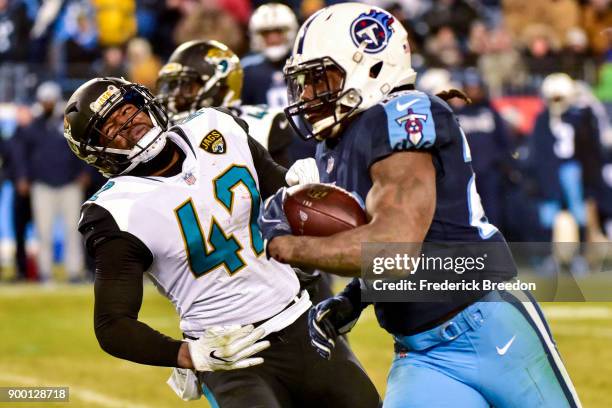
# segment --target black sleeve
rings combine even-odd
[[[275,162],[271,157],[268,151],[258,142],[253,138],[248,135],[248,143],[254,162],[259,181],[262,199],[265,199],[275,193],[280,188],[286,186],[285,176],[287,172],[287,169]]]
[[[275,161],[280,164],[286,167],[289,166],[289,148],[292,143],[294,137],[295,137],[293,129],[289,124],[285,115],[283,112],[279,112],[274,118],[271,125],[268,141],[268,150]]]
[[[113,356],[142,364],[173,367],[177,365],[178,352],[182,342],[168,337],[156,331],[147,325],[137,320],[142,301],[143,289],[143,274],[153,261],[152,254],[140,240],[131,234],[120,231],[110,214],[100,206],[92,204],[85,207],[79,229],[85,237],[88,250],[95,259],[95,283],[94,328],[97,339],[102,349]]]

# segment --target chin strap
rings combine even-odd
[[[335,136],[340,131],[342,120],[359,112],[358,108],[362,101],[361,96],[355,91],[351,89],[347,91],[344,95],[339,98],[335,110],[335,114],[322,119],[312,125],[313,131],[316,135],[328,128],[330,132],[330,136]],[[345,101],[349,103],[343,104],[342,101]]]
[[[131,150],[128,159],[133,158],[129,166],[119,174],[121,175],[126,174],[133,170],[138,165],[149,161],[158,155],[162,151],[165,146],[167,137],[161,134],[166,133],[164,129],[158,126],[155,126],[147,132]]]

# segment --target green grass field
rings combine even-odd
[[[0,407],[8,406],[133,407],[165,407],[183,404],[165,383],[171,369],[142,366],[113,358],[99,349],[92,328],[93,286],[59,286],[47,288],[31,285],[5,285],[0,285],[0,386],[70,386],[70,403],[24,403],[16,404],[0,403]],[[585,407],[609,407],[612,391],[612,303],[573,303],[569,304],[548,304],[544,306],[566,365]],[[376,325],[375,318],[369,309],[350,335],[351,344],[380,391],[384,394],[386,377],[392,355],[391,338]],[[149,285],[146,289],[140,318],[162,332],[179,337],[178,321],[170,304]],[[205,401],[191,405],[206,406]]]

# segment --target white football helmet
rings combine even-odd
[[[257,8],[252,15],[249,22],[249,32],[251,40],[251,47],[253,51],[260,52],[264,54],[268,59],[275,62],[279,61],[288,54],[295,39],[298,27],[297,19],[291,8],[283,4],[277,3],[268,3]],[[285,36],[284,43],[279,45],[271,46],[266,46],[263,33],[275,30],[280,30],[284,32]]]
[[[447,70],[442,68],[431,68],[420,74],[417,84],[417,88],[422,91],[435,95],[443,91],[455,88],[461,88],[461,86],[453,80],[451,73]]]
[[[415,84],[416,74],[411,65],[410,51],[406,30],[391,14],[379,8],[359,3],[341,3],[322,9],[309,18],[300,28],[293,48],[293,52],[285,67],[285,75],[288,86],[289,105],[285,112],[296,131],[305,139],[315,137],[319,139],[338,133],[340,123],[351,116],[373,106],[382,100],[396,87]]]
[[[554,73],[547,76],[543,81],[541,87],[542,96],[545,100],[550,110],[553,115],[561,115],[575,102],[576,92],[574,81],[570,76],[564,73]]]

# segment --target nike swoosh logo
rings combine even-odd
[[[214,359],[229,363],[230,362],[232,361],[224,359],[223,358],[215,356],[215,351],[217,350],[212,350],[209,354],[210,357]]]
[[[502,356],[505,355],[508,350],[512,344],[515,339],[516,336],[513,336],[508,343],[501,348],[500,348],[496,346],[496,348],[498,355]]]
[[[404,111],[406,110],[412,105],[418,101],[418,99],[414,99],[416,100],[412,100],[404,104],[402,104],[398,101],[396,104],[396,109],[399,111]]]

